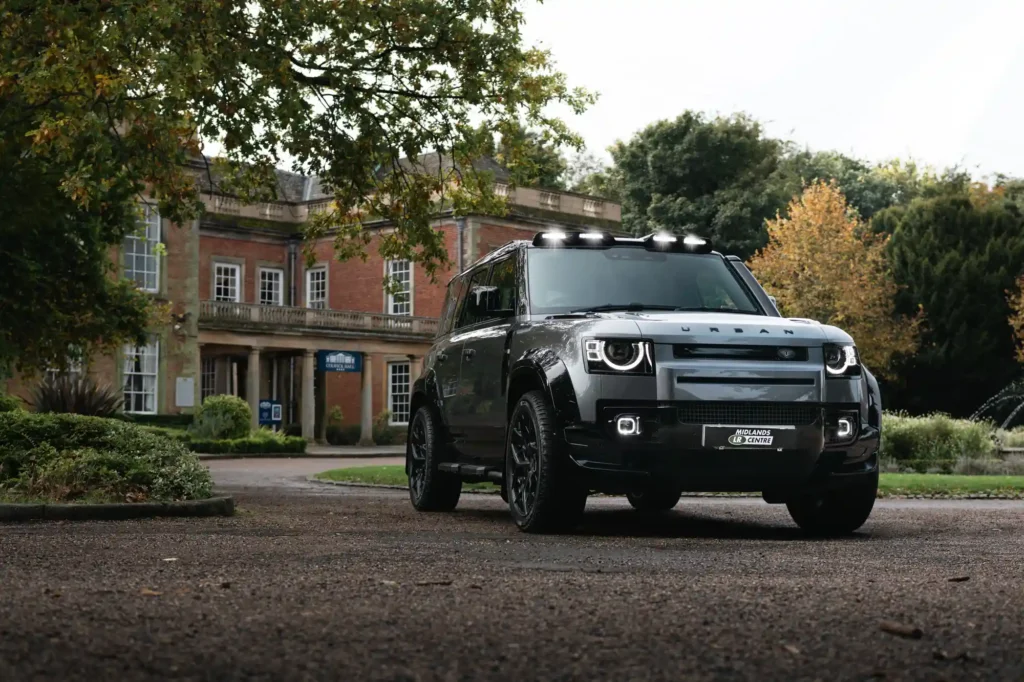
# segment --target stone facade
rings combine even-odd
[[[385,223],[364,226],[374,232],[364,260],[336,261],[331,235],[313,245],[318,273],[311,283],[302,250],[301,224],[327,201],[316,179],[280,172],[282,202],[246,206],[208,186],[203,196],[207,210],[200,220],[186,226],[160,222],[159,285],[152,295],[171,304],[171,319],[152,331],[158,353],[156,377],[125,377],[127,363],[123,352],[114,357],[92,358],[86,370],[97,379],[117,386],[144,385],[145,395],[132,406],[160,415],[188,414],[209,394],[230,393],[246,398],[254,408],[254,427],[260,399],[281,402],[284,424],[299,424],[305,437],[323,439],[331,408],[340,407],[344,425],[360,425],[364,440],[369,439],[372,419],[386,410],[400,413],[407,400],[404,395],[422,368],[422,359],[429,348],[450,276],[510,240],[530,238],[544,228],[590,225],[604,229],[619,228],[620,212],[618,205],[581,195],[501,186],[508,197],[508,213],[503,216],[438,216],[434,227],[442,233],[453,266],[430,279],[422,266],[398,264],[396,272],[408,277],[408,295],[392,302],[383,285],[389,268],[378,252],[379,232],[389,229]],[[339,350],[361,354],[362,372],[316,372],[317,353]],[[8,388],[12,393],[28,397],[30,382],[14,378]],[[325,295],[323,303],[311,307],[310,288]]]

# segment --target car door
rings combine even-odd
[[[428,367],[433,370],[437,399],[442,418],[453,440],[458,440],[453,428],[454,400],[457,393],[461,367],[461,352],[462,342],[456,338],[456,329],[461,307],[465,302],[466,278],[461,276],[452,280],[447,294],[441,322],[440,336],[435,343],[427,360]]]
[[[465,344],[479,332],[480,310],[472,304],[472,292],[485,286],[490,270],[489,266],[482,266],[463,275],[465,289],[461,294],[452,331],[444,358],[438,358],[439,364],[447,364],[448,383],[446,402],[446,420],[460,463],[475,463],[477,459],[472,444],[476,438],[475,401],[479,398],[474,392],[473,374],[478,364],[469,363],[467,375]],[[468,354],[472,360],[474,351]]]
[[[467,309],[472,305],[474,313],[472,324],[463,338],[460,392],[474,397],[466,406],[465,421],[466,452],[473,461],[485,465],[500,465],[504,449],[505,403],[504,389],[508,360],[507,356],[508,342],[516,310],[516,286],[517,255],[515,252],[494,262],[486,280],[474,281],[470,288]]]

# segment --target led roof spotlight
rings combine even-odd
[[[537,233],[532,241],[534,246],[546,248],[573,247],[605,247],[613,245],[615,241],[614,237],[609,233],[594,230],[578,231],[568,231],[556,229]]]
[[[649,250],[697,253],[710,253],[712,249],[710,242],[705,238],[694,235],[677,236],[664,232],[658,232],[650,235],[644,239],[644,244]]]

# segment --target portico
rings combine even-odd
[[[196,403],[212,393],[230,393],[245,398],[252,408],[254,429],[259,426],[260,402],[268,400],[280,403],[282,412],[281,427],[298,420],[303,438],[312,441],[325,439],[328,405],[327,381],[332,369],[318,369],[318,354],[341,351],[358,357],[358,400],[346,400],[346,405],[359,405],[360,444],[372,444],[376,393],[375,386],[381,383],[374,371],[383,372],[398,358],[408,364],[408,386],[419,375],[437,323],[434,319],[332,311],[313,311],[232,303],[202,302],[198,350],[203,374],[196,386]],[[275,318],[284,316],[297,318],[298,325],[264,319],[262,313],[271,309]],[[391,391],[391,384],[382,384],[382,390]],[[319,320],[316,326],[301,323]],[[381,379],[392,381],[391,377],[380,375]]]

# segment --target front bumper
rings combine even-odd
[[[596,406],[596,421],[569,426],[564,430],[570,458],[597,491],[612,493],[626,492],[650,481],[670,481],[687,491],[762,492],[768,497],[784,497],[794,491],[848,485],[858,476],[872,475],[877,469],[878,429],[873,425],[860,423],[858,405],[840,404],[754,403],[748,411],[738,404],[731,404],[727,413],[694,411],[690,402],[603,401]],[[704,443],[704,424],[738,426],[792,426],[783,449],[713,449]],[[617,432],[616,420],[619,415],[638,415],[643,426],[639,435],[622,436]],[[835,425],[839,416],[853,416],[857,422],[854,433],[844,439],[837,439]]]

